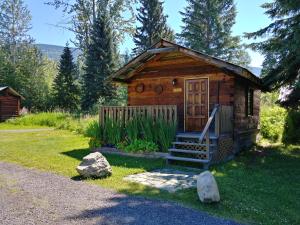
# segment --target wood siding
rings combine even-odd
[[[0,121],[3,121],[12,117],[15,117],[19,115],[20,107],[20,97],[13,96],[6,92],[7,91],[2,91],[0,97]]]
[[[184,125],[184,115],[185,111],[184,107],[185,97],[185,89],[184,85],[186,79],[205,78],[209,78],[209,110],[212,110],[214,104],[233,105],[234,99],[234,77],[226,74],[220,70],[205,63],[196,60],[189,57],[177,55],[173,53],[163,57],[157,57],[145,64],[135,75],[128,84],[128,105],[132,106],[145,105],[177,105],[178,115],[179,129],[183,131]],[[144,90],[141,94],[136,91],[136,86],[141,83],[144,84]],[[161,93],[156,93],[155,88],[160,85],[164,88]],[[173,86],[172,81],[176,78],[176,85]]]
[[[261,91],[256,87],[250,84],[247,81],[239,79],[240,80],[236,80],[234,100],[234,129],[235,147],[238,151],[242,148],[246,148],[253,144],[255,141],[256,134],[258,133],[259,118],[260,110],[260,99]],[[253,115],[246,116],[246,90],[249,88],[253,89]]]

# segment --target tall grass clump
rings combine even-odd
[[[93,148],[103,145],[111,146],[115,146],[120,149],[130,152],[151,152],[160,150],[162,151],[166,151],[175,137],[177,124],[176,122],[169,122],[162,119],[153,120],[151,117],[137,117],[132,118],[126,123],[114,120],[107,118],[103,121],[102,126],[95,122],[90,123],[88,127],[85,135],[91,138],[90,143],[90,147]]]
[[[98,121],[93,121],[89,123],[84,133],[85,136],[90,138],[89,144],[90,148],[94,148],[101,147],[104,143],[104,130],[102,126],[100,125]]]
[[[62,112],[44,112],[40,113],[28,114],[17,118],[11,119],[5,122],[5,123],[14,125],[27,126],[42,126],[53,127],[59,129],[69,130],[77,133],[84,134],[85,131],[88,125],[91,121],[95,120],[95,117],[87,116],[82,117]]]
[[[157,119],[155,128],[156,126],[157,137],[157,141],[162,151],[167,151],[173,140],[176,134],[177,123],[175,122],[169,122],[162,119]]]
[[[138,139],[139,138],[140,130],[140,118],[136,117],[132,118],[127,122],[125,129],[126,135],[126,137],[128,142],[132,142]]]
[[[121,142],[124,137],[124,127],[123,123],[119,122],[120,121],[115,121],[111,119],[106,119],[103,126],[104,137],[104,141],[106,144],[110,144],[115,145]]]

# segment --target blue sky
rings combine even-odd
[[[38,43],[60,45],[66,45],[64,44],[75,36],[72,33],[63,29],[57,27],[54,25],[64,22],[66,19],[61,11],[57,10],[50,6],[44,4],[44,0],[24,0],[32,14],[32,29],[30,33],[36,41]],[[264,27],[270,23],[270,21],[264,13],[264,11],[260,6],[265,2],[271,0],[236,0],[237,12],[236,23],[233,28],[233,35],[241,35],[245,32],[252,32]],[[168,23],[176,32],[180,32],[182,23],[179,11],[182,11],[186,5],[186,0],[165,0],[164,8],[165,12],[168,16]],[[252,60],[251,65],[254,66],[260,66],[264,58],[258,53],[249,50],[250,55]],[[134,46],[131,38],[127,37],[120,49],[123,52],[126,48],[130,49]],[[245,43],[249,43],[249,40],[244,40]]]

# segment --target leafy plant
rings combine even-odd
[[[153,152],[158,151],[159,148],[158,145],[153,142],[140,139],[136,139],[128,145],[127,146],[121,145],[119,145],[120,148],[126,152]]]
[[[260,132],[262,136],[263,137],[272,141],[276,142],[281,140],[282,135],[284,127],[285,119],[286,115],[286,111],[284,108],[277,106],[273,106],[275,107],[261,107],[260,126]]]

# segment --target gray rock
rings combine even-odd
[[[109,176],[112,174],[112,170],[110,165],[106,159],[102,154],[98,152],[93,152],[95,153],[91,153],[83,158],[83,160],[80,164],[76,169],[79,174],[86,178],[94,177],[99,178],[101,178]]]
[[[210,171],[206,171],[198,175],[197,182],[197,190],[200,201],[205,203],[218,202],[220,201],[220,196],[218,188],[217,183],[214,177],[211,173]]]

